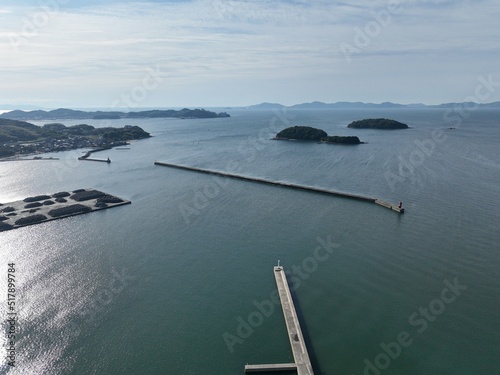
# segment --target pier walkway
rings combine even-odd
[[[253,365],[245,365],[245,373],[262,372],[274,372],[289,371],[293,371],[297,370],[297,366],[294,362],[289,364],[275,364]]]
[[[313,371],[299,322],[286,278],[285,273],[282,266],[274,267],[274,272],[279,294],[291,346],[297,370],[297,375],[313,375]]]
[[[314,374],[298,318],[289,288],[285,273],[282,266],[274,266],[274,273],[281,303],[293,355],[295,363],[291,364],[248,365],[245,366],[245,372],[252,372],[265,371],[269,372],[278,371],[287,371],[296,370],[298,375],[312,375]]]
[[[285,182],[275,181],[254,177],[247,176],[225,172],[199,168],[187,166],[165,162],[155,161],[155,165],[168,167],[198,172],[215,175],[237,179],[261,183],[308,191],[324,194],[359,200],[378,204],[382,206],[393,210],[400,213],[404,213],[404,208],[398,208],[398,206],[382,201],[378,199],[359,195],[342,192],[315,187],[296,184]]]

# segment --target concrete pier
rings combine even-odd
[[[284,270],[280,265],[274,268],[274,274],[280,299],[292,351],[295,363],[287,364],[245,365],[245,372],[266,372],[289,371],[296,370],[297,375],[312,375],[314,374],[298,318],[292,298]]]
[[[88,161],[92,161],[101,162],[110,163],[112,162],[108,159],[104,159],[88,158],[79,158],[79,160]]]
[[[274,267],[274,272],[287,329],[292,350],[297,370],[297,375],[313,375],[313,371],[298,318],[291,295],[285,273],[282,266]]]
[[[293,371],[297,370],[297,367],[295,363],[292,363],[288,364],[275,364],[253,365],[245,365],[245,373],[262,372],[276,372],[289,371]]]
[[[91,161],[102,162],[111,163],[111,161],[108,157],[108,159],[102,159],[90,158],[91,154],[95,152],[98,152],[111,149],[111,147],[104,147],[106,148],[95,149],[88,151],[85,155],[78,158],[78,160]]]
[[[290,183],[270,180],[225,172],[180,165],[166,162],[155,161],[155,165],[163,166],[197,172],[215,175],[237,179],[273,185],[278,186],[307,191],[330,195],[359,200],[374,203],[376,203],[400,213],[404,213],[404,209],[396,210],[397,206],[386,202],[388,206],[376,202],[384,202],[374,198],[331,190],[321,188]]]

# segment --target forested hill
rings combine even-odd
[[[28,122],[0,118],[0,142],[21,141],[27,141],[34,140],[40,138],[42,132],[41,128]]]

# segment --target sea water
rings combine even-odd
[[[499,321],[500,179],[500,111],[478,110],[463,118],[441,109],[329,110],[273,111],[227,110],[232,117],[216,119],[167,119],[62,121],[67,125],[86,123],[96,126],[140,125],[154,137],[132,142],[129,150],[108,150],[98,156],[112,159],[112,164],[77,161],[83,150],[47,154],[60,160],[0,162],[0,202],[4,203],[35,195],[93,187],[132,201],[129,205],[0,233],[0,313],[3,324],[0,374],[241,374],[245,364],[293,362],[281,308],[271,302],[275,284],[272,267],[279,261],[290,272],[289,278],[312,360],[317,374],[490,374],[498,372]],[[155,166],[157,160],[354,193],[403,204],[406,209],[404,216],[370,203]],[[280,130],[293,124],[319,127],[331,135],[356,135],[367,144],[349,146],[269,140]],[[7,366],[7,263],[16,265],[16,307],[18,314],[16,342],[16,367]],[[407,123],[411,129],[392,131],[348,129],[350,121],[373,117],[388,117]]]

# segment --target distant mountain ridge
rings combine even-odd
[[[25,110],[37,110],[42,108],[37,106],[31,105],[24,105],[4,104],[0,104],[0,110],[14,110],[18,109]]]
[[[244,108],[251,109],[277,109],[287,107],[283,105],[278,103],[271,103],[265,102],[263,103],[246,107]]]
[[[496,108],[500,109],[500,101],[489,103],[483,103],[479,104],[471,102],[454,102],[435,105],[426,105],[421,103],[407,104],[401,104],[389,102],[385,102],[378,104],[374,103],[354,102],[346,102],[326,103],[318,101],[313,101],[315,102],[296,104],[291,106],[287,106],[277,103],[269,103],[265,102],[260,104],[244,107],[247,109],[280,109],[284,108],[291,109],[368,109],[376,109],[378,108],[383,109],[406,108],[453,108],[459,106],[465,106],[469,108],[472,108],[477,105],[481,108]]]
[[[104,119],[139,118],[166,118],[170,117],[177,118],[206,118],[229,117],[231,116],[225,112],[217,113],[203,109],[190,109],[186,108],[179,110],[151,110],[135,112],[105,111],[86,111],[62,108],[49,111],[41,110],[25,111],[19,110],[15,110],[1,114],[0,118],[16,120],[44,120],[67,119]]]

